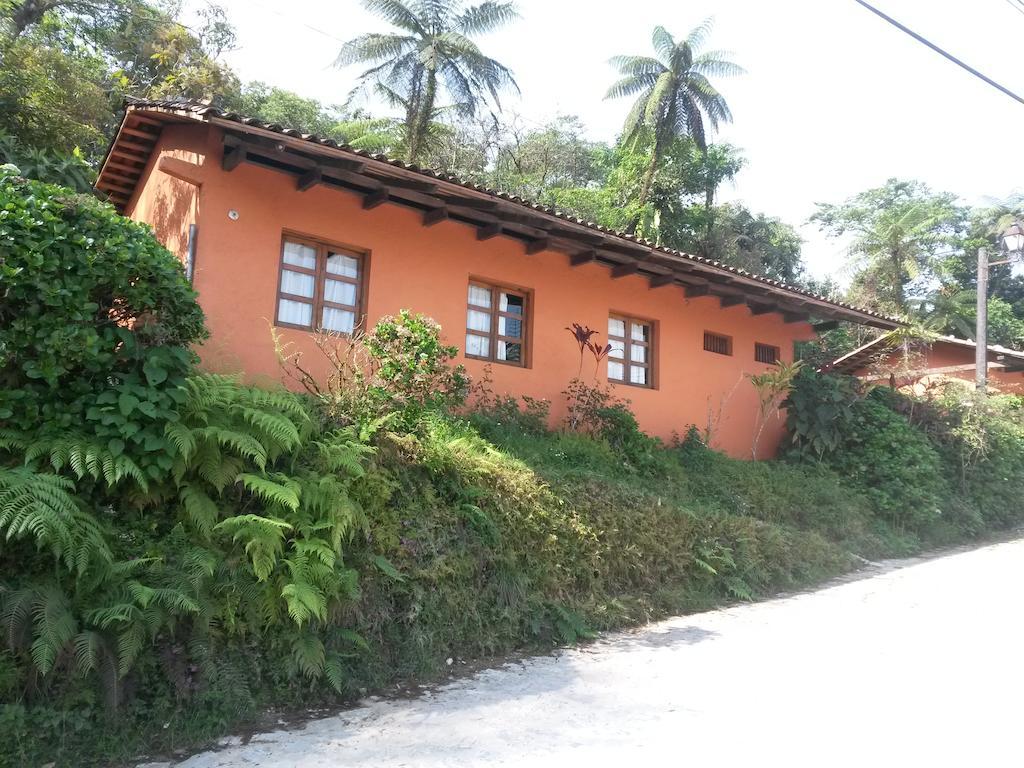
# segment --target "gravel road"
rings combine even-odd
[[[439,768],[443,766],[815,766],[1024,766],[1024,615],[1021,610],[1024,581],[1024,538],[932,559],[877,566],[851,580],[808,593],[664,621],[633,632],[610,635],[592,645],[491,669],[411,700],[372,700],[357,708],[292,730],[255,735],[249,742],[197,755],[177,764],[181,768]]]

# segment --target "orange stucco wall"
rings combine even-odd
[[[522,288],[531,294],[532,314],[528,322],[529,368],[492,363],[493,391],[551,400],[553,420],[564,416],[563,389],[579,368],[578,350],[565,328],[574,321],[598,329],[603,339],[609,313],[619,313],[655,322],[655,389],[618,385],[617,393],[630,401],[643,430],[667,440],[694,424],[702,429],[711,424],[713,445],[736,456],[749,458],[758,410],[756,394],[746,375],[769,367],[754,361],[755,341],[779,346],[784,360],[792,360],[794,341],[814,337],[807,323],[786,324],[778,313],[754,317],[744,305],[723,309],[713,297],[687,299],[679,287],[649,288],[647,280],[634,276],[612,280],[608,268],[593,264],[572,268],[566,255],[555,251],[526,256],[521,242],[503,237],[477,242],[475,229],[449,220],[424,228],[421,213],[392,203],[364,211],[360,195],[320,186],[299,193],[292,176],[244,163],[229,173],[220,169],[220,137],[216,129],[193,126],[166,128],[131,213],[134,218],[152,222],[158,235],[182,253],[177,211],[191,211],[199,227],[194,279],[212,336],[200,352],[205,366],[222,371],[241,371],[251,378],[281,378],[270,331],[275,309],[282,233],[286,231],[355,247],[370,253],[366,291],[366,327],[403,308],[428,314],[441,324],[447,342],[463,347],[468,283],[471,277]],[[187,184],[157,169],[163,155],[196,163],[198,185]],[[733,336],[733,356],[723,356],[703,351],[705,329]],[[311,362],[319,356],[306,332],[280,328],[281,336]],[[762,437],[759,457],[772,456],[782,435],[782,419],[776,414]],[[476,360],[462,360],[470,374],[479,378],[485,364]],[[584,365],[585,376],[593,373],[592,360]]]
[[[879,363],[856,371],[855,375],[863,378],[878,379],[888,379],[890,372],[896,377],[898,386],[912,388],[919,393],[945,380],[958,379],[973,385],[975,381],[975,349],[945,342],[941,339],[911,352],[909,363],[905,362],[903,350],[897,348],[889,351]],[[1024,372],[1009,372],[997,367],[997,354],[989,351],[988,384],[994,390],[1009,394],[1024,394]]]

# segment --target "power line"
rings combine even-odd
[[[953,55],[949,53],[927,39],[871,5],[864,0],[854,0],[859,4],[897,28],[970,73],[1023,105],[1024,99],[1012,91],[983,74]]]
[[[1005,0],[1015,11],[1024,15],[1024,7],[1021,3],[1016,0]]]

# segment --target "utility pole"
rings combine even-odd
[[[976,388],[978,392],[983,393],[987,390],[987,304],[989,265],[987,249],[983,246],[978,248],[976,330]]]

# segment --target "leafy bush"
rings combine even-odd
[[[393,410],[404,414],[406,424],[410,424],[425,411],[447,410],[464,404],[470,383],[461,365],[453,367],[450,363],[458,353],[457,347],[444,345],[440,339],[440,326],[430,318],[403,309],[397,317],[383,317],[364,339],[365,346],[376,365],[368,393],[377,403],[382,413]]]
[[[154,240],[147,229],[118,216],[109,206],[65,189],[0,174],[0,269],[4,270],[0,307],[0,418],[13,429],[62,433],[71,428],[89,430],[115,457],[134,445],[139,456],[161,448],[163,422],[172,417],[193,359],[187,346],[205,337],[202,313],[178,261]],[[169,467],[167,460],[158,468],[141,459],[151,477]]]
[[[18,174],[43,182],[61,185],[85,194],[91,193],[96,174],[85,158],[80,149],[76,147],[71,153],[60,153],[49,150],[25,147],[13,137],[0,131],[0,165],[10,165],[16,168]]]
[[[862,397],[862,384],[853,377],[820,374],[804,365],[793,381],[793,386],[784,402],[787,412],[787,430],[794,448],[799,452],[820,456],[838,449],[845,435],[853,424],[855,403]]]

